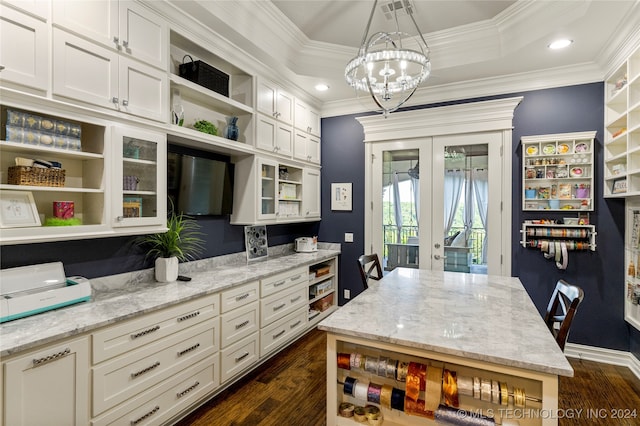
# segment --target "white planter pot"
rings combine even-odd
[[[178,274],[178,265],[179,263],[177,257],[171,257],[169,258],[157,258],[155,262],[155,277],[158,282],[172,282],[177,280]]]

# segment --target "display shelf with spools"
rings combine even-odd
[[[338,407],[334,424],[344,426],[366,423],[370,425],[428,425],[441,423],[472,426],[500,424],[505,425],[538,425],[543,423],[534,413],[542,413],[542,382],[497,371],[482,369],[447,361],[440,358],[431,358],[347,342],[339,342],[337,357],[326,362],[334,362],[337,372],[335,391]]]

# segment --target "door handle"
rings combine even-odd
[[[442,260],[446,259],[446,256],[441,256],[437,254],[433,255],[433,257],[435,260],[439,260],[443,259]]]

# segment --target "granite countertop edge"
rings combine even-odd
[[[101,287],[102,279],[92,279],[93,294],[91,301],[77,304],[0,324],[0,357],[7,357],[43,345],[83,334],[112,324],[213,294],[276,274],[329,259],[341,254],[339,245],[330,245],[329,249],[320,249],[312,253],[286,253],[273,257],[248,263],[232,262],[208,267],[206,262],[198,261],[188,266],[181,264],[180,274],[186,273],[193,279],[188,282],[157,283],[153,278],[153,269],[134,273],[135,277],[126,284],[114,289]]]

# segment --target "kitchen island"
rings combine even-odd
[[[419,363],[456,372],[458,379],[459,407],[466,411],[459,416],[483,414],[505,424],[536,425],[557,425],[558,391],[558,376],[573,376],[573,369],[556,343],[518,278],[403,268],[397,268],[349,303],[321,322],[318,327],[327,332],[327,420],[329,425],[355,425],[354,420],[337,415],[339,403],[347,402],[364,407],[368,402],[342,392],[346,377],[363,381],[405,390],[405,382],[371,370],[336,364],[338,354],[360,354],[364,359],[394,360]],[[432,425],[432,420],[381,406],[385,425]],[[491,388],[486,394],[483,387],[487,384],[506,384],[509,397],[492,401]],[[482,385],[478,390],[474,382],[470,396],[464,393],[462,377]],[[517,388],[518,405],[513,399]],[[419,398],[426,398],[422,391]]]

